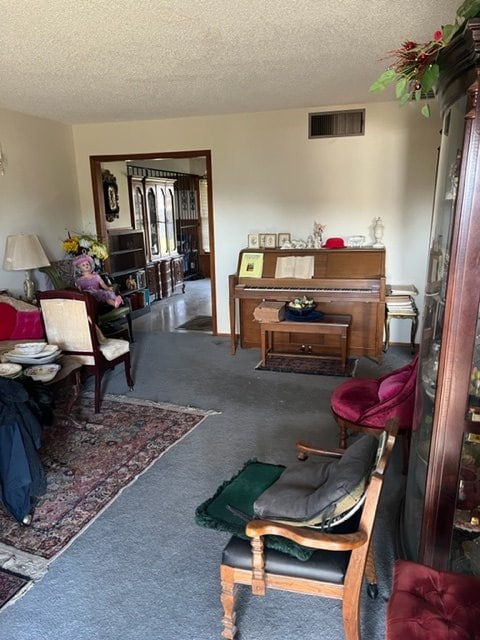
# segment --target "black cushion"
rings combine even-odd
[[[336,584],[343,584],[351,552],[347,551],[336,551],[314,550],[306,562],[289,553],[278,551],[266,545],[265,550],[265,570],[269,573],[280,575],[287,575],[325,581]],[[252,553],[250,541],[233,536],[224,549],[222,557],[222,564],[241,569],[252,570]],[[357,531],[361,513],[357,513],[346,522],[335,528],[335,533],[351,533]]]
[[[312,526],[326,526],[354,508],[362,499],[372,470],[379,441],[375,436],[363,435],[347,448],[341,459],[314,459],[289,465],[278,479],[255,500],[254,507],[255,516],[263,519],[278,520]]]

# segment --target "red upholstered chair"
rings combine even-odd
[[[342,383],[334,390],[331,400],[331,407],[340,431],[339,436],[339,447],[343,449],[347,447],[348,432],[352,431],[378,435],[384,428],[389,419],[395,417],[399,418],[399,434],[403,436],[404,462],[404,472],[408,465],[409,446],[415,397],[415,388],[418,370],[418,354],[410,363],[379,378],[353,378]]]
[[[391,596],[387,607],[386,630],[386,640],[473,640],[480,637],[480,580],[476,577],[444,571],[439,571],[418,563],[404,560],[400,560],[395,564]]]

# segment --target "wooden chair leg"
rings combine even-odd
[[[347,428],[344,422],[340,420],[338,420],[339,432],[339,448],[342,449],[346,449],[347,447],[347,441],[348,435]]]
[[[128,314],[126,317],[127,321],[129,336],[129,340],[132,344],[134,342],[133,331],[132,321],[131,314]]]
[[[134,386],[134,382],[131,376],[130,367],[130,360],[131,359],[127,358],[124,363],[125,369],[125,373],[127,384],[128,385],[130,390],[132,390]]]
[[[376,570],[374,554],[373,547],[373,541],[372,541],[369,548],[365,568],[365,574],[367,581],[367,591],[369,596],[374,600],[378,595],[378,588]]]
[[[342,612],[344,628],[345,640],[361,640],[360,627],[360,581],[354,588],[345,588],[342,607]]]
[[[96,372],[95,375],[95,397],[94,401],[95,407],[95,413],[100,413],[101,388],[102,376],[101,372]]]
[[[233,580],[233,570],[229,567],[221,564],[221,602],[223,607],[224,613],[222,620],[223,627],[222,636],[228,640],[234,640],[237,631],[235,607],[238,589],[238,585]]]

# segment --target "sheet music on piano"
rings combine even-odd
[[[275,273],[275,278],[295,278],[306,279],[313,278],[314,272],[314,255],[309,256],[287,256],[277,257]]]

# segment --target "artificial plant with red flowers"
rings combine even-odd
[[[435,89],[440,73],[440,68],[438,62],[438,54],[462,28],[467,19],[480,16],[480,0],[465,0],[457,10],[455,23],[444,25],[433,34],[433,38],[429,42],[419,43],[412,41],[405,41],[400,47],[388,53],[388,58],[393,58],[393,62],[389,66],[370,87],[370,91],[379,93],[394,82],[396,95],[401,107],[414,99],[418,101],[430,91]],[[422,107],[421,112],[426,117],[430,117],[430,108],[427,102]]]

